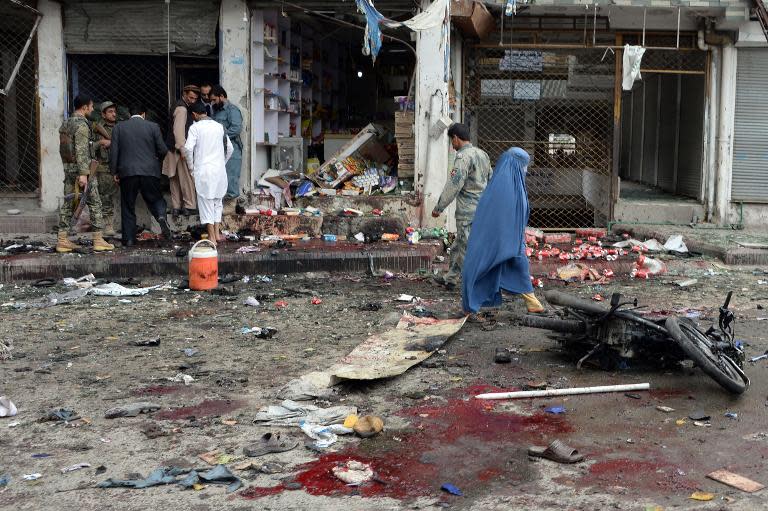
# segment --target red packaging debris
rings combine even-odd
[[[576,236],[587,238],[591,237],[598,238],[603,238],[607,236],[607,231],[603,228],[581,228],[575,230]]]
[[[544,286],[544,284],[542,280],[538,278],[535,278],[531,277],[533,287],[538,288],[543,288]]]
[[[383,211],[379,209],[374,209],[372,212],[373,215],[376,216],[381,216],[383,215]]]
[[[529,236],[538,240],[542,240],[544,236],[544,232],[542,230],[530,227],[526,227],[525,231],[526,237]]]
[[[531,257],[533,253],[533,249],[530,247],[526,247],[526,255],[527,257]]]
[[[552,234],[548,234],[544,236],[545,243],[554,244],[562,244],[571,243],[572,239],[572,235],[568,233],[556,233]]]
[[[321,299],[317,297],[313,297],[311,300],[311,303],[314,305],[318,305],[322,303],[322,301]]]
[[[614,273],[613,270],[609,269],[604,269],[602,273],[604,277],[609,278],[610,278],[614,277]]]
[[[288,306],[288,304],[286,301],[280,300],[275,303],[275,306],[278,308],[283,308]]]
[[[596,294],[591,298],[595,301],[599,301],[598,302],[604,301],[604,297],[600,294]]]

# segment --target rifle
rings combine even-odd
[[[93,128],[97,131],[99,135],[103,137],[104,139],[111,140],[111,136],[110,135],[104,128],[104,127],[97,123],[93,123]]]
[[[81,194],[79,187],[79,183],[75,180],[75,188],[73,193],[65,195],[64,200],[67,201],[72,201],[73,205],[72,225],[76,225],[85,206],[90,189],[89,185],[87,183]]]

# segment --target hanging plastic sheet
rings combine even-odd
[[[359,12],[366,16],[366,26],[364,38],[363,51],[363,55],[370,55],[374,61],[378,55],[382,44],[382,37],[379,23],[386,18],[381,13],[377,11],[373,4],[370,0],[356,0],[356,2]]]
[[[640,47],[642,46],[624,45],[623,64],[623,75],[622,86],[623,90],[631,90],[633,85],[634,81],[641,78],[640,70],[641,66],[641,60],[646,48]]]

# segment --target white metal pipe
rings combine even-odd
[[[724,225],[728,223],[731,188],[731,181],[734,123],[734,118],[736,89],[737,51],[733,44],[725,44],[722,49],[719,111],[718,118],[716,183],[715,188],[715,207],[714,216],[717,223]]]
[[[600,393],[637,391],[644,390],[649,390],[651,384],[647,383],[639,384],[628,384],[588,387],[583,387],[564,389],[555,389],[531,391],[520,391],[497,393],[488,393],[475,396],[476,399],[492,400],[505,399],[510,399],[531,398],[570,395],[576,395]]]

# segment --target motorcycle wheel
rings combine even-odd
[[[740,394],[746,390],[747,386],[738,368],[731,359],[712,350],[712,341],[689,320],[671,317],[666,320],[665,325],[670,335],[691,360],[720,385],[731,393]]]
[[[550,330],[556,332],[577,334],[585,332],[585,326],[581,321],[573,320],[564,320],[555,318],[530,315],[525,315],[522,320],[522,324],[527,327]]]

